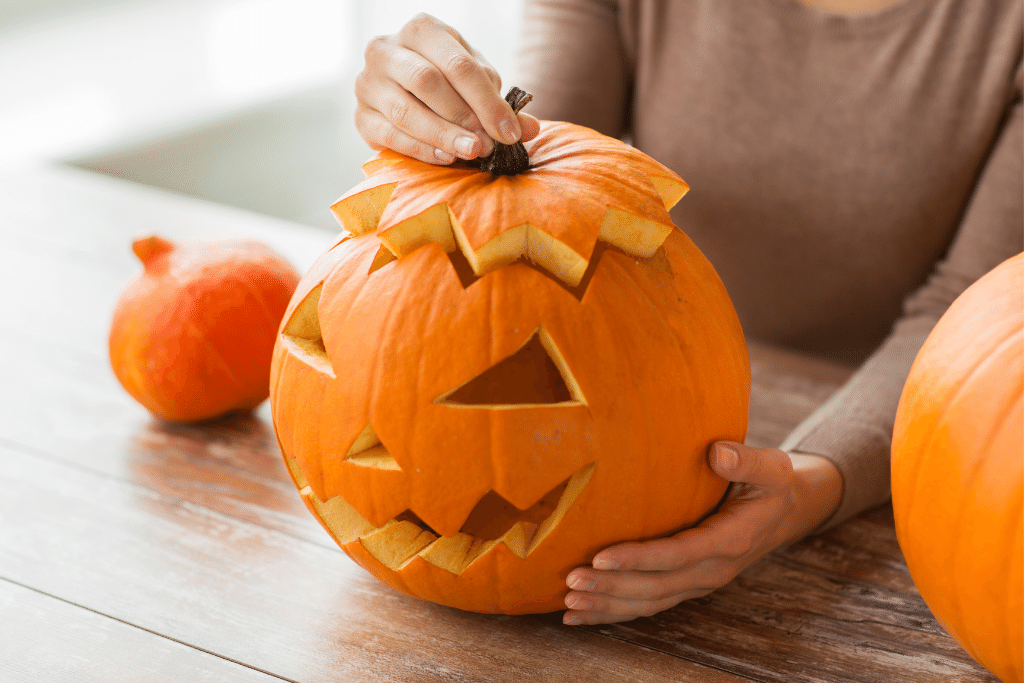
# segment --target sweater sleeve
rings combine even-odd
[[[927,335],[952,302],[971,284],[1002,261],[1024,250],[1024,162],[1021,151],[1024,147],[1021,95],[1022,71],[1018,68],[1013,96],[997,139],[983,166],[953,242],[924,284],[904,300],[902,315],[893,326],[890,335],[836,394],[791,433],[779,448],[787,451],[820,455],[832,461],[843,475],[844,491],[839,508],[821,529],[832,527],[868,508],[884,503],[890,496],[890,450],[896,410],[910,368]]]
[[[621,137],[626,127],[628,93],[630,88],[629,68],[618,25],[619,8],[615,0],[526,0],[519,63],[514,83],[535,95],[528,112],[542,119],[563,120],[590,127],[612,137]]]

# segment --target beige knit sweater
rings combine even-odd
[[[784,441],[781,449],[828,456],[843,474],[845,494],[831,526],[889,497],[889,451],[896,406],[911,363],[929,331],[955,297],[989,269],[1024,248],[1022,81],[1024,26],[1021,0],[901,0],[879,11],[857,16],[832,15],[786,0],[527,0],[522,59],[515,82],[536,95],[529,111],[540,118],[568,120],[625,138],[681,175],[693,188],[672,213],[674,220],[711,259],[731,294],[747,336],[862,364],[850,381]]]

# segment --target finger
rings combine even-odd
[[[452,163],[443,159],[458,157],[471,160],[480,154],[483,145],[477,136],[469,133],[462,128],[445,120],[429,109],[421,102],[396,84],[388,80],[367,78],[357,81],[357,90],[361,105],[380,114],[395,128],[405,133],[409,137],[446,153],[430,163]]]
[[[568,625],[591,625],[617,623],[628,621],[638,618],[638,615],[618,615],[589,611],[585,611],[567,610],[563,616],[563,624]]]
[[[448,25],[444,25],[444,29],[448,32],[484,67],[484,71],[492,82],[496,91],[501,92],[501,80],[500,76],[490,63],[486,59],[483,55],[469,44],[457,29]]]
[[[600,594],[592,594],[571,592],[566,596],[565,603],[575,616],[579,617],[582,623],[608,623],[608,617],[618,621],[651,616],[675,606],[685,600],[706,595],[712,591],[691,591],[656,600],[635,600]]]
[[[670,537],[641,542],[628,542],[619,544],[603,550],[594,557],[592,565],[595,570],[671,571],[721,555],[720,542],[713,527],[706,522],[700,526],[680,532]]]
[[[488,136],[507,144],[512,144],[521,138],[521,129],[517,118],[509,105],[501,96],[494,70],[470,51],[450,28],[428,15],[420,15],[406,25],[398,35],[402,45],[421,55],[435,66],[476,115]]]
[[[390,58],[384,61],[383,78],[368,82],[364,87],[357,78],[357,95],[368,101],[381,98],[381,80],[392,80],[448,125],[444,125],[431,117],[430,123],[437,132],[438,138],[423,140],[464,158],[472,158],[489,154],[493,148],[492,138],[484,131],[478,118],[470,106],[452,86],[438,68],[422,56],[404,47],[391,48]],[[447,139],[460,137],[476,137],[480,144],[474,144],[472,156],[467,156],[464,152],[445,146]],[[416,138],[416,133],[405,126],[399,126]]]
[[[582,568],[573,571],[567,579],[567,585],[575,592],[581,594],[600,594],[634,600],[660,600],[676,595],[698,591],[711,592],[729,583],[738,574],[739,566],[735,560],[728,558],[716,558],[673,571],[660,572],[636,571],[604,572]]]
[[[388,148],[405,155],[427,163],[445,165],[454,162],[455,157],[444,150],[436,148],[409,135],[395,126],[378,111],[364,107],[357,107],[355,116],[357,128],[364,139],[374,149]]]
[[[717,474],[730,481],[743,483],[764,489],[768,495],[777,495],[790,487],[793,476],[792,462],[785,452],[775,448],[756,449],[732,441],[718,441],[711,447],[710,465]]]
[[[593,570],[604,571],[672,571],[717,558],[745,561],[761,545],[758,541],[759,533],[764,531],[766,521],[778,518],[779,498],[761,497],[753,500],[729,500],[721,510],[696,527],[682,531],[671,537],[641,542],[627,542],[602,550],[592,560]]]
[[[521,141],[526,142],[536,138],[540,131],[540,123],[538,119],[528,114],[520,113],[518,117],[522,134]]]

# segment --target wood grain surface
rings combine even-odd
[[[562,627],[559,614],[522,617],[477,615],[419,601],[386,589],[347,558],[306,511],[281,462],[266,404],[251,414],[188,427],[155,421],[120,388],[107,363],[106,337],[115,300],[140,269],[129,249],[131,238],[152,232],[174,239],[246,236],[271,244],[303,272],[335,235],[75,170],[42,167],[0,179],[0,459],[0,681],[877,681],[994,681],[942,631],[917,593],[896,543],[890,509],[885,506],[767,557],[717,593],[647,619],[603,627]],[[845,381],[852,368],[752,343],[753,393],[748,443],[773,446]]]

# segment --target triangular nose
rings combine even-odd
[[[367,423],[366,427],[361,431],[345,456],[345,460],[353,464],[376,469],[402,470],[389,451],[381,442],[371,424]]]
[[[566,365],[563,357],[543,328],[539,327],[516,352],[462,385],[438,397],[434,402],[443,405],[497,409],[544,405],[576,405],[585,404],[575,379]]]

